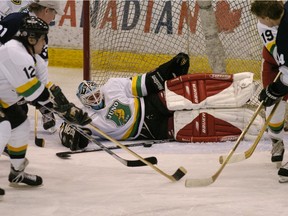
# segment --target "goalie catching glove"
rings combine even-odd
[[[66,147],[71,149],[72,151],[79,150],[85,148],[89,144],[89,140],[83,135],[79,132],[73,127],[65,122],[63,122],[60,127],[59,135],[61,142],[62,145]],[[82,131],[88,135],[92,135],[92,132],[87,128],[81,128]]]
[[[53,109],[66,119],[69,123],[81,125],[83,126],[90,123],[92,121],[88,114],[79,108],[74,105],[74,104],[69,102],[62,92],[60,87],[55,85],[52,85],[49,89],[49,91],[53,99]]]

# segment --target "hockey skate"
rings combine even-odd
[[[24,173],[24,169],[19,170],[15,170],[12,165],[11,168],[10,173],[8,179],[11,184],[9,185],[12,186],[16,187],[19,186],[21,182],[22,183],[31,186],[38,186],[42,185],[43,180],[42,179],[40,176],[29,174],[25,172]]]
[[[279,183],[284,183],[288,182],[288,162],[282,166],[279,170],[278,172],[279,178]]]
[[[167,80],[169,80],[178,76],[184,75],[188,73],[189,65],[189,57],[187,54],[183,53],[178,53],[174,58],[167,62],[159,66],[154,72],[157,71],[161,74],[162,79]]]
[[[58,130],[55,127],[56,123],[54,114],[51,112],[49,112],[42,115],[43,128],[48,131],[52,134],[56,132]]]
[[[5,190],[1,188],[0,189],[0,201],[5,194]]]
[[[280,167],[283,160],[283,156],[285,151],[285,149],[284,145],[283,140],[279,140],[271,138],[272,142],[272,146],[271,155],[271,160],[274,164],[275,162],[278,169]]]

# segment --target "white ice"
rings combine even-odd
[[[29,173],[37,174],[43,177],[44,186],[36,188],[13,188],[9,186],[8,177],[10,166],[9,158],[0,156],[0,186],[6,190],[6,194],[0,203],[0,216],[7,216],[106,216],[215,216],[266,216],[286,216],[288,212],[288,184],[278,184],[277,168],[270,161],[270,151],[271,145],[266,136],[262,139],[252,157],[244,161],[226,166],[217,180],[211,186],[196,188],[186,188],[184,184],[186,178],[207,178],[213,175],[219,168],[218,157],[223,154],[227,154],[236,142],[214,143],[167,143],[154,145],[150,148],[136,147],[130,148],[142,157],[155,156],[158,160],[158,168],[169,174],[173,174],[179,166],[183,166],[189,171],[179,182],[173,182],[150,167],[126,167],[108,154],[104,152],[97,152],[74,155],[69,159],[65,160],[56,157],[55,152],[69,150],[60,145],[58,133],[50,135],[43,131],[39,118],[38,136],[47,140],[44,149],[34,145],[34,108],[30,107],[29,117],[31,124],[31,137],[27,154],[31,164],[25,169]],[[78,104],[75,94],[76,89],[82,78],[82,70],[76,69],[54,68],[50,67],[50,80],[61,86],[64,92],[70,100]],[[133,160],[137,159],[123,150],[114,151],[124,158]],[[245,151],[252,143],[242,141],[236,153]],[[59,118],[57,124],[61,124]],[[90,148],[95,147],[91,143]]]

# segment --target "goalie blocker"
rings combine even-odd
[[[168,81],[165,84],[165,97],[168,109],[175,111],[173,116],[174,124],[174,137],[177,141],[190,142],[215,142],[231,140],[236,140],[248,123],[254,112],[251,110],[242,107],[246,102],[250,100],[254,93],[256,87],[253,83],[253,73],[249,72],[245,72],[232,75],[214,74],[194,74],[184,75]],[[255,120],[245,136],[246,140],[258,135],[264,121],[259,115]]]

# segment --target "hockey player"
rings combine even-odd
[[[276,67],[281,73],[280,79],[275,82],[271,82],[276,74],[266,75],[266,79],[271,83],[262,90],[259,96],[259,100],[267,107],[267,111],[271,110],[271,106],[275,104],[280,98],[288,93],[288,51],[287,47],[288,41],[288,30],[287,26],[288,22],[288,4],[281,1],[259,1],[257,0],[252,3],[251,8],[252,13],[258,18],[258,27],[260,35],[268,51],[274,58],[278,64],[279,68]],[[269,129],[272,139],[274,139],[272,153],[276,153],[280,156],[276,159],[282,160],[284,152],[284,147],[282,135],[284,123],[285,103],[281,101],[273,118],[272,124],[269,125]],[[286,163],[278,171],[279,179],[279,183],[288,182],[288,163]],[[263,50],[263,57],[268,56],[267,50]],[[272,69],[271,72],[276,71]],[[274,147],[276,151],[273,151]]]
[[[0,13],[7,16],[0,22],[2,28],[0,36],[0,43],[4,44],[12,38],[17,32],[23,18],[30,15],[36,16],[44,21],[49,25],[55,18],[56,14],[63,15],[63,11],[60,7],[60,2],[53,0],[48,1],[44,0],[35,0],[16,2],[5,0],[0,7]],[[46,44],[40,55],[36,55],[37,61],[37,76],[40,81],[47,84],[48,82],[48,68],[47,70],[48,62],[48,47]],[[53,114],[45,109],[39,109],[42,114],[43,128],[53,133],[56,131],[55,124],[55,118]],[[28,106],[22,102],[24,110],[28,110]],[[13,13],[24,9],[25,12]]]
[[[35,66],[37,63],[35,55],[40,53],[45,45],[49,27],[43,20],[33,16],[29,16],[24,19],[19,30],[19,34],[9,41],[0,47],[0,100],[3,112],[10,123],[12,130],[8,142],[8,148],[11,161],[11,170],[8,179],[10,183],[23,183],[32,186],[38,186],[42,184],[42,180],[41,176],[28,174],[24,171],[25,167],[24,160],[27,149],[30,129],[27,114],[17,103],[23,97],[33,105],[42,106],[52,109],[68,121],[80,125],[85,125],[91,121],[87,114],[66,99],[59,87],[55,85],[45,86],[36,76],[37,72]],[[3,144],[7,144],[6,140]]]
[[[264,46],[262,54],[263,58],[262,67],[262,77],[263,87],[266,87],[273,82],[275,78],[279,71],[278,53],[277,52],[276,41],[277,29],[280,22],[283,11],[283,2],[279,1],[270,1],[263,4],[272,9],[266,11],[261,12],[261,16],[257,11],[259,7],[256,0],[251,6],[252,13],[257,14],[258,20],[257,26],[259,34]],[[271,157],[271,161],[277,163],[277,167],[281,166],[285,149],[283,141],[285,118],[286,105],[287,95],[280,103],[277,109],[277,111],[273,116],[269,123],[268,128],[268,135],[270,136],[272,143]],[[266,115],[268,117],[274,106],[266,107]],[[268,19],[268,11],[270,14]]]
[[[28,4],[31,3],[32,0],[22,0],[20,1],[2,0],[0,6],[0,20],[7,16],[7,15],[11,13],[18,12],[25,10]]]
[[[93,120],[92,124],[113,138],[119,140],[135,139],[146,140],[176,139],[177,141],[192,142],[214,142],[232,140],[236,140],[247,123],[253,112],[240,107],[250,99],[251,94],[253,94],[253,74],[248,72],[235,75],[209,74],[187,74],[189,66],[189,58],[187,54],[180,53],[171,60],[161,65],[153,71],[145,74],[130,78],[110,78],[107,83],[99,88],[95,82],[91,81],[83,81],[79,86],[77,92],[77,96],[85,107]],[[76,131],[67,124],[64,123],[60,128],[60,138],[64,146],[69,147],[73,150],[87,146],[88,141]],[[257,119],[253,127],[257,124],[261,125],[261,120]],[[92,129],[93,135],[100,136]],[[222,107],[222,109],[212,109],[217,107]]]

